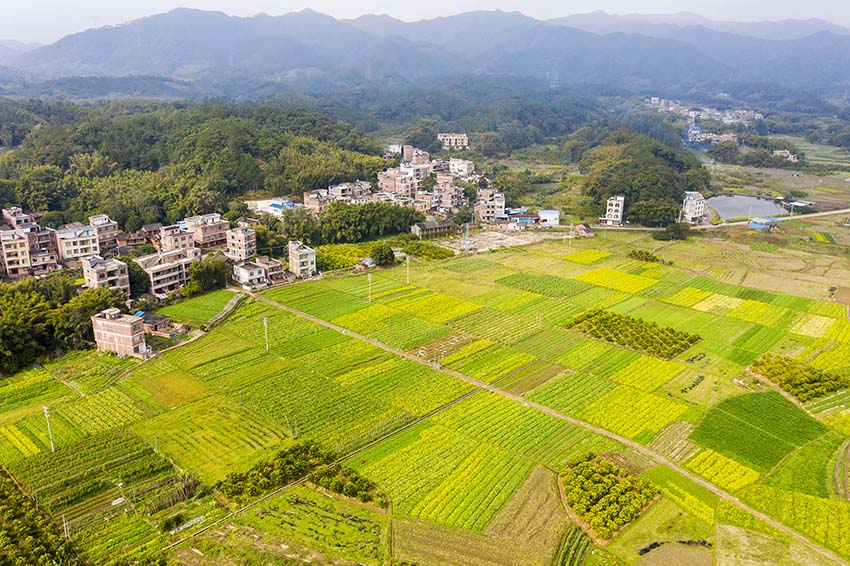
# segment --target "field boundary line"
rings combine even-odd
[[[664,456],[635,441],[574,417],[566,415],[555,410],[448,368],[441,367],[437,370],[476,386],[480,390],[484,389],[573,425],[613,440],[642,454],[659,464],[667,466],[677,473],[770,525],[778,530],[804,544],[825,557],[842,564],[849,564],[846,560],[831,550],[817,543],[764,513],[750,506],[714,484],[691,472]],[[355,338],[430,368],[436,369],[431,363],[403,350],[397,349],[372,338],[353,332],[333,323],[285,305],[261,295],[251,294],[256,299],[300,317]]]

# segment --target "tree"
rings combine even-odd
[[[279,221],[279,230],[284,237],[289,240],[296,240],[308,244],[317,243],[320,236],[321,230],[318,218],[310,209],[303,207],[296,208],[284,210]]]
[[[137,298],[142,295],[150,292],[151,287],[149,275],[133,260],[132,256],[125,256],[117,259],[126,263],[128,267],[128,272],[130,288],[130,297]]]
[[[50,307],[46,300],[37,292],[25,292],[7,291],[0,295],[0,373],[9,375],[33,361],[49,350],[53,343],[52,330],[48,318]]]
[[[116,291],[108,288],[97,288],[87,290],[50,313],[50,320],[55,330],[55,338],[71,348],[78,348],[94,340],[91,321],[92,316],[106,309],[123,307],[124,297]]]
[[[656,232],[652,233],[654,238],[660,240],[687,240],[691,231],[691,226],[686,223],[675,223],[666,227],[664,231]]]
[[[189,272],[190,283],[184,289],[182,294],[188,296],[226,287],[230,278],[230,267],[223,255],[216,254],[194,263],[190,265]]]
[[[382,243],[375,246],[372,251],[371,256],[377,266],[387,266],[395,264],[395,255],[391,247],[387,243]]]
[[[626,217],[631,222],[636,222],[648,226],[654,226],[669,225],[676,222],[680,209],[678,204],[671,201],[656,199],[651,199],[637,202],[628,207]]]

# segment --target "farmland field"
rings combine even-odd
[[[0,383],[0,462],[59,527],[64,513],[76,549],[90,562],[160,558],[165,545],[192,536],[166,553],[170,559],[189,564],[281,563],[388,564],[405,561],[423,566],[660,564],[681,559],[696,564],[817,564],[808,540],[850,559],[847,543],[850,391],[842,385],[850,375],[850,328],[845,309],[824,291],[850,273],[850,261],[832,256],[804,256],[794,249],[695,237],[686,242],[658,242],[641,233],[611,233],[603,240],[565,242],[559,238],[482,255],[411,263],[409,282],[405,266],[373,271],[371,292],[365,275],[344,275],[278,287],[242,302],[226,319],[197,339],[142,363],[88,351],[43,361]],[[370,481],[386,506],[327,492],[308,482],[257,500],[280,486],[268,475],[258,495],[244,495],[249,508],[241,511],[216,482],[234,472],[261,470],[277,453],[312,440]],[[557,477],[589,453],[647,483],[647,494],[618,519],[609,514],[604,525],[564,507]],[[756,362],[782,358],[798,368],[793,386],[826,371],[836,378],[827,389],[789,401]],[[218,313],[234,292],[224,291],[171,305],[162,311],[198,327]],[[731,494],[774,519],[762,522],[717,493]],[[633,250],[646,250],[674,263],[650,264],[628,257]],[[737,532],[750,549],[730,543]],[[771,544],[782,551],[757,553]],[[572,324],[584,316],[595,324]],[[42,407],[49,407],[50,433]]]

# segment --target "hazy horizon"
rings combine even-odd
[[[401,6],[388,0],[363,0],[356,2],[343,2],[339,0],[318,0],[311,2],[282,2],[270,0],[242,0],[236,5],[228,0],[148,0],[127,5],[106,0],[80,0],[72,6],[61,0],[32,0],[28,2],[16,2],[6,10],[7,17],[0,20],[0,39],[34,43],[51,43],[67,35],[95,27],[115,25],[181,7],[223,12],[235,16],[248,17],[263,13],[275,16],[309,8],[344,20],[366,14],[386,14],[406,22],[480,10],[517,11],[540,20],[602,10],[615,14],[660,14],[691,12],[713,20],[734,21],[759,21],[820,18],[839,25],[850,26],[850,9],[831,0],[813,0],[804,5],[790,0],[775,0],[767,14],[760,0],[611,0],[604,5],[588,0],[577,0],[567,3],[554,2],[547,0],[526,0],[522,3],[506,0],[483,2],[476,0],[434,0],[424,5]]]

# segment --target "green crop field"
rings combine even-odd
[[[230,300],[234,297],[233,293],[226,290],[221,290],[184,300],[176,304],[167,306],[158,310],[156,313],[171,317],[176,321],[193,325],[198,325],[208,321],[221,312]]]
[[[217,326],[145,363],[85,350],[44,361],[0,382],[0,464],[60,530],[64,514],[76,550],[90,563],[160,559],[190,564],[294,563],[461,565],[588,565],[735,562],[729,541],[736,528],[765,547],[778,544],[807,564],[807,539],[850,560],[847,445],[850,428],[850,328],[845,308],[825,291],[850,270],[846,257],[802,257],[798,251],[698,236],[686,242],[658,242],[645,234],[622,232],[592,241],[552,239],[477,256],[418,262],[403,266],[374,270],[371,287],[365,275],[345,275],[271,288],[258,300],[246,298]],[[590,454],[649,484],[645,497],[621,513],[578,514],[564,507],[558,479],[562,471]],[[282,481],[274,466],[305,441],[314,441],[343,467],[300,485],[272,494]],[[223,291],[167,306],[159,311],[200,328],[235,295]],[[250,490],[232,501],[218,480],[251,469]],[[784,533],[704,486],[747,503],[797,534]],[[795,370],[792,384],[764,365],[778,359]],[[650,252],[673,263],[648,263],[635,259],[634,249]],[[349,482],[352,468],[362,475],[370,497]],[[830,387],[803,395],[808,390],[827,371]],[[801,396],[791,402],[776,389],[781,385]],[[595,527],[613,539],[602,546]],[[565,493],[580,507],[583,498]]]

